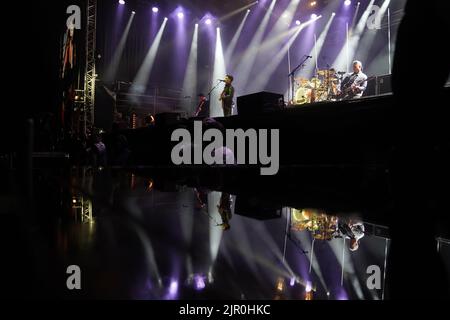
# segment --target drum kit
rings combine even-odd
[[[309,80],[305,78],[294,78],[297,87],[293,103],[299,105],[316,102],[327,101],[336,101],[342,77],[345,72],[337,72],[333,69],[325,69],[323,70],[317,70],[315,76]]]

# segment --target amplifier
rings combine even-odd
[[[268,92],[260,92],[256,93],[238,97],[237,100],[238,115],[251,115],[260,114],[265,112],[279,110],[284,107],[284,95],[280,94]]]
[[[392,93],[391,78],[391,74],[385,74],[387,75],[382,75],[377,77],[378,94],[383,94]]]

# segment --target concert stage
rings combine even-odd
[[[227,129],[280,129],[280,165],[371,165],[388,166],[393,150],[402,143],[413,144],[415,139],[431,139],[437,148],[445,146],[445,140],[440,140],[432,135],[447,130],[439,125],[443,115],[444,105],[430,106],[424,103],[405,101],[396,101],[393,94],[347,101],[314,103],[275,111],[261,112],[244,116],[219,117],[214,118]],[[192,128],[193,121],[202,120],[198,118],[181,119],[169,114],[172,120],[166,123],[162,120],[154,126],[123,131],[129,142],[134,165],[170,164],[170,151],[174,144],[170,139],[170,132],[178,127]],[[445,88],[440,101],[448,101],[450,97],[450,88]],[[427,108],[435,110],[429,117],[423,114]],[[418,112],[422,115],[417,118]]]

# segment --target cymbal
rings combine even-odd
[[[298,82],[309,82],[309,80],[305,78],[301,77],[302,78],[296,78],[294,79]]]
[[[316,87],[320,86],[321,82],[321,80],[317,78],[313,78],[310,80],[311,86]]]
[[[318,75],[322,75],[323,76],[328,75],[329,71],[330,70],[323,69],[325,70],[318,70],[317,73]]]
[[[300,87],[309,87],[310,85],[310,83],[308,79],[304,78],[296,78],[296,80]]]
[[[326,77],[325,82],[330,83],[337,83],[339,82],[339,78],[332,76],[331,76],[327,78]]]

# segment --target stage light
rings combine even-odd
[[[153,13],[157,13],[159,10],[159,8],[157,7],[153,7],[152,10]]]
[[[195,289],[199,291],[205,288],[206,287],[205,280],[202,275],[195,275],[194,278]]]
[[[214,279],[211,271],[209,271],[208,274],[208,283],[213,283],[214,281]]]
[[[120,63],[121,59],[125,46],[129,33],[131,26],[134,20],[135,15],[133,11],[130,15],[126,26],[115,49],[114,54],[109,65],[106,70],[104,78],[107,82],[113,82],[116,78],[117,71]],[[119,8],[120,10],[123,8]]]
[[[164,30],[167,23],[167,17],[165,17],[164,20],[159,29],[158,32],[154,38],[151,46],[133,81],[133,83],[130,90],[134,93],[141,93],[145,92],[147,85],[148,80],[154,65],[155,60]]]
[[[119,0],[119,4],[124,5],[125,3],[125,1],[123,0]]]
[[[198,23],[195,23],[195,27],[198,27]]]
[[[345,6],[349,6],[351,4],[351,0],[345,0],[344,3]]]
[[[169,287],[169,295],[170,297],[174,297],[177,294],[178,290],[178,281],[174,280],[172,280]]]
[[[334,13],[333,11],[332,16],[335,16],[335,12]]]
[[[276,290],[279,292],[283,292],[284,290],[284,279],[280,277],[279,277],[277,281]]]
[[[301,23],[300,20],[296,20],[295,23],[298,27]]]
[[[317,15],[315,14],[311,14],[311,19],[316,19],[317,17]]]
[[[296,280],[295,277],[292,277],[290,280],[290,285],[291,287],[295,285]]]
[[[312,1],[311,3],[310,1],[310,6],[312,7],[316,6],[317,2],[316,1]]]
[[[250,9],[248,9],[236,31],[226,50],[225,57],[226,61],[230,61],[236,47],[238,40],[241,36],[244,25],[249,15],[250,11]]]
[[[305,300],[309,300],[307,301],[313,300],[313,293],[311,290],[310,292],[306,292],[305,296]]]
[[[305,290],[307,293],[312,291],[312,285],[310,281],[308,281],[306,285]]]
[[[208,19],[205,20],[205,24],[207,25],[211,25],[212,21],[209,17]]]
[[[216,39],[214,55],[214,60],[213,75],[212,79],[214,79],[211,84],[212,86],[216,83],[215,79],[219,79],[226,74],[226,68],[221,37],[221,33],[220,28],[216,28]],[[212,93],[210,108],[210,112],[213,117],[223,115],[221,105],[219,99],[220,92],[216,91]],[[211,241],[211,252],[214,252],[214,259],[217,254],[220,243],[219,237],[216,241]],[[215,194],[211,196],[211,200],[208,196],[208,203],[217,197],[219,198],[221,197]],[[211,236],[218,236],[220,235],[215,235],[211,234]],[[213,203],[218,203],[216,202],[210,202]]]
[[[243,54],[238,65],[234,70],[238,70],[236,77],[236,87],[240,87],[240,94],[247,94],[247,87],[252,70],[256,60],[255,58],[258,54],[263,39],[275,6],[277,0],[272,0],[270,5],[265,14],[258,27],[254,33],[252,39],[248,43],[247,48]]]
[[[178,18],[180,19],[184,18],[184,13],[183,12],[179,12],[177,15]]]
[[[130,13],[134,14],[137,12],[133,11]]]

